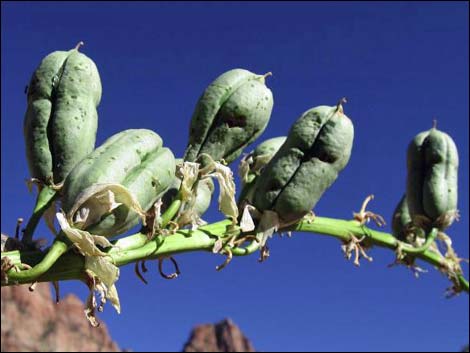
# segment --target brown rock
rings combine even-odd
[[[94,328],[90,326],[84,315],[84,305],[75,295],[67,295],[58,305],[52,300],[50,286],[46,283],[39,283],[34,292],[30,292],[27,286],[13,286],[1,288],[1,352],[15,351],[64,352],[70,351],[81,352],[117,352],[121,350],[111,339],[104,323],[101,323],[100,327]]]
[[[250,341],[246,338],[238,327],[229,319],[225,319],[220,322],[215,324],[207,324],[199,325],[194,328],[188,341],[183,348],[183,352],[256,352]]]

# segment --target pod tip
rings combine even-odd
[[[437,119],[435,119],[437,118],[433,119],[433,124],[432,128],[435,129],[437,129]]]
[[[266,77],[271,76],[272,76],[272,72],[268,72],[263,75],[262,75],[257,76],[256,80],[257,79],[264,84],[265,84],[265,81]]]
[[[82,46],[84,45],[84,42],[82,41],[80,41],[76,46],[74,49],[77,50]]]
[[[347,101],[346,97],[342,97],[337,104],[337,111],[341,112],[342,113],[343,113],[343,109],[342,104],[347,103]]]

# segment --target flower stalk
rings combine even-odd
[[[217,240],[227,238],[234,235],[232,221],[228,219],[200,227],[195,230],[186,229],[178,230],[173,234],[164,236],[163,241],[157,237],[149,241],[145,233],[137,233],[112,242],[116,246],[107,250],[107,255],[116,266],[122,266],[142,260],[156,259],[186,252],[201,251],[212,251]],[[280,231],[300,232],[324,235],[334,237],[345,243],[351,242],[353,238],[363,238],[362,243],[365,248],[376,246],[390,249],[396,252],[399,248],[401,253],[414,257],[430,264],[448,276],[454,284],[453,290],[469,292],[469,285],[467,281],[453,259],[446,258],[430,249],[417,253],[415,248],[398,240],[390,234],[374,230],[355,220],[345,220],[322,217],[316,217],[312,220],[306,219]],[[2,252],[2,271],[7,276],[7,281],[2,280],[2,286],[37,282],[44,282],[77,279],[81,280],[85,278],[84,257],[70,249],[60,257],[54,256],[57,261],[46,261],[53,256],[48,249],[44,251],[17,251]],[[258,250],[257,244],[252,242],[247,248],[235,247],[232,252],[234,256],[246,256]],[[54,251],[64,252],[61,248]],[[36,270],[39,263],[40,269]]]

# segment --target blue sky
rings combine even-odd
[[[81,39],[86,45],[80,49],[98,65],[103,87],[97,143],[127,128],[147,128],[158,132],[177,157],[182,155],[187,143],[189,120],[197,100],[210,81],[231,68],[242,67],[257,73],[274,72],[266,81],[275,96],[271,121],[260,140],[285,134],[302,112],[317,105],[334,105],[341,96],[349,97],[344,112],[353,120],[356,134],[350,163],[314,209],[317,215],[349,219],[369,193],[377,196],[369,207],[389,219],[404,190],[406,173],[405,148],[414,135],[431,127],[433,118],[438,120],[438,128],[452,135],[460,152],[459,189],[461,220],[448,229],[459,255],[469,258],[468,187],[469,4],[465,2],[396,2],[392,3],[332,2],[173,3],[131,2],[2,2],[1,24],[1,174],[2,232],[13,233],[17,217],[29,217],[35,199],[23,183],[28,176],[22,131],[26,102],[24,88],[41,59],[51,51],[71,49]],[[271,257],[263,264],[257,263],[257,255],[236,259],[220,273],[214,269],[223,257],[206,253],[177,255],[182,275],[171,282],[159,277],[153,262],[147,287],[134,276],[132,266],[123,267],[118,285],[123,313],[117,315],[109,305],[101,316],[119,346],[135,350],[179,351],[194,325],[231,317],[260,351],[280,350],[363,351],[386,350],[456,351],[469,341],[469,295],[463,294],[451,300],[443,298],[448,280],[432,268],[417,280],[406,268],[386,268],[395,258],[389,250],[372,249],[373,262],[357,268],[343,258],[337,239],[299,232],[290,239],[275,237],[271,243]],[[83,298],[88,294],[82,283],[63,283],[62,293],[72,292]],[[212,222],[221,218],[214,204],[205,218]],[[38,233],[47,235],[47,228],[42,224]]]

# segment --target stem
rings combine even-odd
[[[22,240],[23,244],[27,245],[31,245],[34,232],[41,218],[44,213],[51,205],[57,196],[57,192],[48,186],[44,186],[39,193],[37,199],[35,207],[33,213],[28,222],[26,226]]]
[[[31,269],[18,272],[14,270],[10,270],[8,274],[8,280],[17,283],[22,283],[36,281],[37,278],[41,276],[52,267],[59,257],[67,251],[68,247],[66,243],[59,240],[55,240],[53,244],[47,253],[42,260]]]
[[[174,217],[177,213],[178,212],[182,202],[179,198],[174,200],[163,214],[161,217],[161,228],[165,228],[168,224]]]
[[[84,45],[84,43],[85,42],[81,41],[78,43],[77,44],[74,49],[78,51],[80,47]]]
[[[223,220],[194,230],[184,229],[163,238],[163,243],[159,244],[156,239],[149,241],[145,234],[139,233],[121,239],[115,242],[116,247],[107,252],[118,267],[134,262],[147,259],[154,259],[181,253],[195,251],[211,251],[217,239],[230,236],[231,220]],[[447,261],[438,254],[429,249],[417,248],[400,242],[390,234],[373,230],[357,222],[323,217],[317,217],[311,222],[304,220],[283,230],[295,231],[320,234],[334,237],[344,242],[350,242],[353,235],[357,238],[365,236],[366,244],[392,249],[394,252],[400,244],[403,253],[408,253],[444,271],[449,267]],[[27,264],[34,267],[30,270],[18,272],[11,270],[7,273],[10,280],[7,284],[2,282],[2,286],[18,283],[29,283],[35,281],[46,281],[76,279],[83,279],[84,260],[82,256],[73,252],[68,252],[64,255],[54,264],[55,260],[66,251],[67,247],[64,243],[60,248],[56,241],[49,252],[26,252],[14,251],[2,253],[2,257],[8,257],[11,263],[21,268],[21,264]],[[245,248],[237,247],[232,249],[233,255],[240,256],[248,255],[257,250],[259,245],[254,240]],[[468,293],[469,289],[469,283],[460,272],[457,276],[460,288]],[[433,230],[425,243],[431,243],[434,236]],[[46,270],[49,264],[53,264],[49,271]],[[38,270],[36,266],[42,266]]]
[[[272,72],[268,72],[263,75],[259,75],[257,79],[262,83],[265,84],[265,79],[268,77],[273,75]]]
[[[232,249],[231,250],[233,255],[236,256],[245,256],[253,253],[259,249],[259,243],[257,240],[253,240],[249,245],[243,248],[244,247],[236,247]]]
[[[438,234],[438,229],[433,227],[425,242],[421,247],[417,247],[413,249],[408,249],[407,253],[408,252],[410,254],[418,254],[423,252],[428,249],[431,244],[433,243],[436,238]]]
[[[135,249],[139,248],[145,245],[150,242],[147,235],[140,233],[136,233],[136,234],[125,237],[113,242],[114,247],[108,250],[108,254],[112,255],[112,254]],[[217,236],[223,237],[223,235],[227,226],[232,222],[228,220],[223,220],[212,224],[203,226],[198,228],[198,231],[207,232],[215,234],[220,234]],[[164,239],[171,237],[170,236]]]
[[[462,287],[462,288],[465,292],[469,293],[469,282],[465,279],[463,275],[459,274],[458,277],[459,282]]]
[[[290,230],[315,233],[336,237],[346,242],[350,240],[350,234],[358,237],[366,235],[369,242],[374,245],[395,250],[399,245],[398,241],[393,235],[383,232],[373,230],[365,226],[361,226],[358,222],[341,220],[323,217],[316,217],[312,223],[303,221],[291,227]],[[418,258],[436,267],[445,271],[447,267],[445,259],[443,259],[437,254],[429,249],[414,254],[416,248],[407,244],[402,244],[402,249],[403,253],[409,253]],[[457,275],[459,284],[464,291],[469,293],[469,284],[462,274]]]
[[[337,108],[336,111],[342,113],[343,113],[343,107],[342,105],[346,103],[347,103],[347,101],[346,97],[342,97],[337,104]]]

